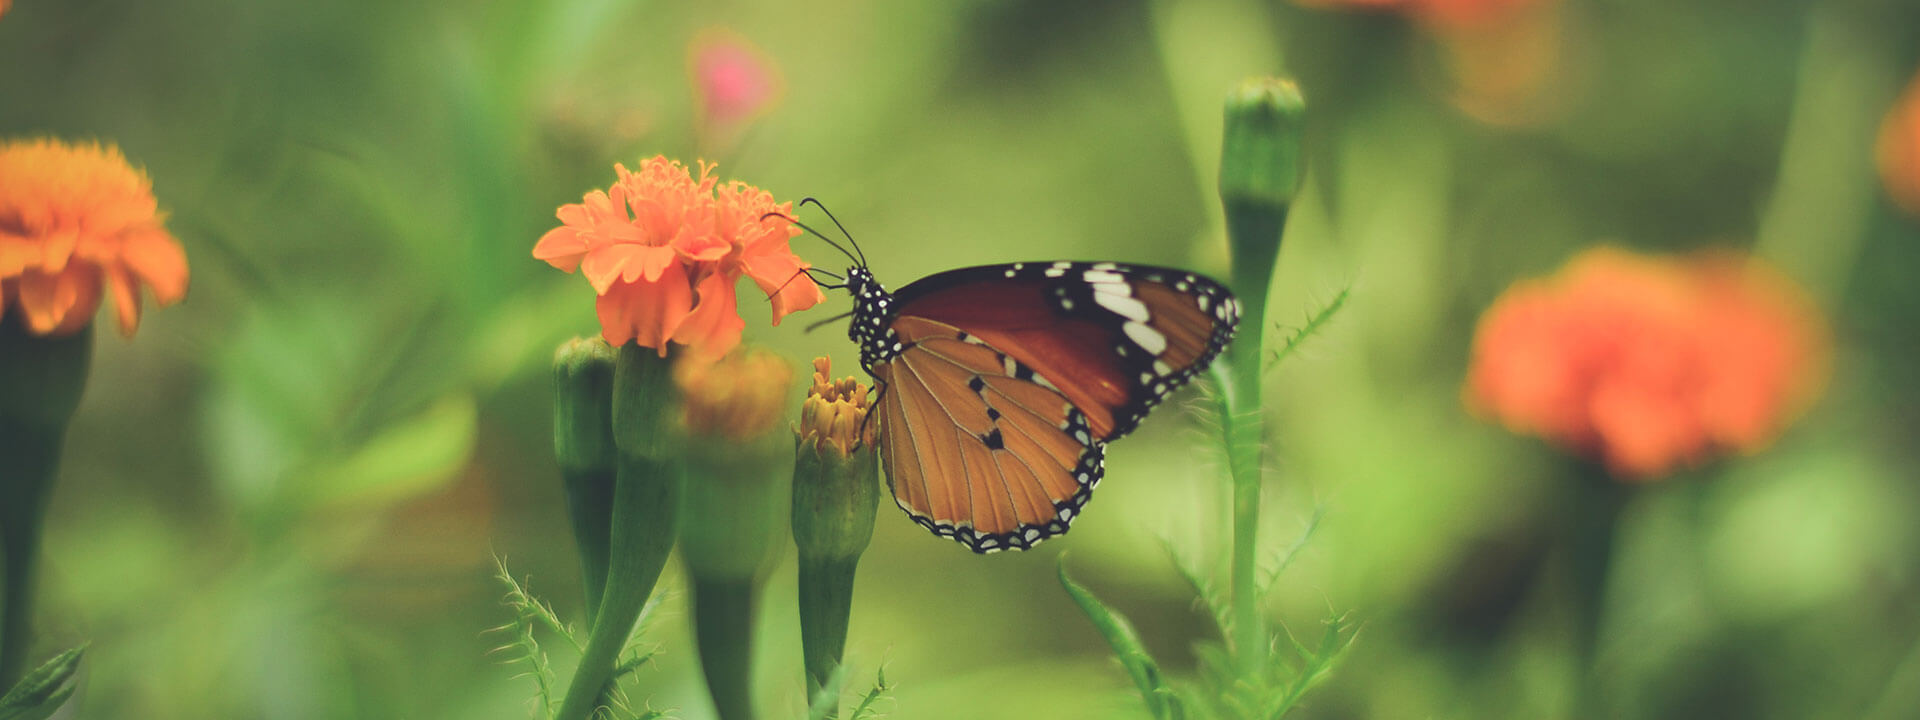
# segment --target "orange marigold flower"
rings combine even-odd
[[[720,186],[712,174],[713,166],[704,164],[697,179],[680,163],[658,156],[644,161],[637,173],[616,164],[617,180],[610,189],[589,191],[582,203],[563,205],[556,214],[563,224],[544,234],[533,250],[533,256],[567,272],[581,271],[598,295],[597,308],[604,338],[616,346],[631,341],[667,354],[669,340],[715,359],[737,345],[744,324],[738,313],[734,286],[744,273],[770,295],[775,325],[787,314],[823,302],[824,294],[801,270],[811,266],[793,255],[787,241],[800,231],[783,217],[767,217],[768,213],[788,214],[792,203],[775,203],[769,193],[737,181]]]
[[[1465,391],[1466,403],[1478,413],[1493,416],[1515,432],[1536,435],[1579,452],[1597,454],[1619,476],[1646,479],[1701,462],[1718,452],[1754,453],[1766,447],[1797,411],[1817,393],[1825,374],[1827,343],[1824,325],[1809,301],[1788,279],[1758,261],[1722,251],[1681,258],[1649,257],[1614,248],[1595,248],[1575,258],[1553,277],[1516,282],[1480,319]]]
[[[831,379],[830,359],[818,356],[813,362],[814,370],[810,389],[803,403],[799,426],[796,430],[802,448],[818,454],[830,446],[843,458],[861,448],[874,448],[874,426],[867,418],[871,408],[869,387],[861,384],[853,377]]]
[[[748,441],[765,434],[776,427],[788,402],[787,392],[794,374],[784,358],[770,351],[743,345],[714,362],[702,362],[693,357],[684,357],[674,364],[673,376],[684,400],[686,428],[694,436],[714,437],[735,441]]]
[[[1920,75],[1917,75],[1882,121],[1876,148],[1876,160],[1883,185],[1889,197],[1900,207],[1911,214],[1920,215]]]
[[[180,244],[165,228],[146,174],[130,166],[116,146],[85,143],[71,146],[51,138],[0,143],[0,313],[18,311],[30,332],[40,335],[69,335],[87,326],[98,308],[103,288],[113,296],[120,332],[130,337],[137,328],[141,313],[140,285],[146,285],[162,307],[183,299],[188,285],[188,265]]]

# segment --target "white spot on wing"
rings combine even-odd
[[[1089,270],[1082,275],[1085,281],[1091,283],[1106,283],[1125,284],[1125,280],[1124,276],[1114,272],[1103,270]]]
[[[1103,292],[1096,292],[1093,297],[1096,303],[1121,316],[1136,322],[1144,322],[1149,319],[1149,312],[1145,304],[1138,300],[1131,297],[1111,294]]]
[[[1153,355],[1157,355],[1166,349],[1167,342],[1165,336],[1158,331],[1140,322],[1127,322],[1123,327],[1125,334],[1144,350]]]

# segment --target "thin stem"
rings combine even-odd
[[[1268,642],[1257,578],[1258,531],[1265,448],[1265,427],[1262,409],[1262,357],[1268,282],[1278,253],[1280,236],[1287,214],[1283,206],[1229,201],[1225,210],[1230,238],[1271,238],[1269,242],[1237,242],[1233,284],[1241,304],[1241,319],[1237,337],[1229,351],[1227,372],[1230,387],[1226,388],[1222,424],[1233,485],[1233,540],[1230,576],[1235,659],[1240,676],[1249,678],[1265,670]]]
[[[27,653],[32,641],[30,626],[32,612],[33,586],[45,510],[58,465],[65,428],[45,428],[7,422],[0,424],[0,457],[8,458],[0,468],[0,526],[0,549],[4,563],[4,592],[0,594],[4,619],[0,621],[0,691],[10,687],[28,670]]]
[[[679,497],[683,471],[678,461],[663,461],[622,455],[615,491],[609,572],[588,643],[557,715],[557,720],[586,720],[601,702],[620,652],[624,649],[640,613],[655,586],[676,537]]]
[[[804,555],[799,558],[799,609],[802,619],[801,630],[808,694],[811,698],[832,676],[842,660],[850,617],[853,587],[858,558],[809,557]]]

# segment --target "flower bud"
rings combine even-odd
[[[867,388],[848,378],[829,382],[830,363],[823,357],[814,361],[813,386],[803,404],[794,470],[792,522],[799,563],[799,597],[803,651],[810,695],[828,680],[842,659],[851,607],[853,584],[858,558],[871,540],[878,497],[876,457]]]
[[[613,381],[616,352],[602,338],[576,338],[563,344],[555,355],[554,438],[556,459],[561,469],[571,519],[583,569],[587,613],[596,612],[605,584],[617,453],[612,430]]]
[[[775,430],[782,416],[793,374],[786,360],[771,352],[741,347],[716,361],[684,356],[675,366],[674,379],[684,400],[689,478],[682,503],[681,556],[689,575],[694,633],[702,668],[719,717],[729,720],[752,717],[752,643],[762,589],[783,544],[792,450]]]

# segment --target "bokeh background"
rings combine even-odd
[[[1475,319],[1503,289],[1602,241],[1650,251],[1749,248],[1799,282],[1827,316],[1835,343],[1827,392],[1769,448],[1638,488],[1625,511],[1598,652],[1621,717],[1913,717],[1920,713],[1920,492],[1913,439],[1920,426],[1920,231],[1884,194],[1874,170],[1875,134],[1920,61],[1920,5],[1894,0],[1795,2],[1621,0],[1263,3],[1198,0],[1023,2],[381,2],[17,0],[0,20],[0,135],[112,140],[147,171],[193,266],[192,294],[126,340],[104,331],[50,512],[39,653],[92,640],[76,718],[522,718],[534,691],[482,630],[505,623],[496,554],[569,619],[580,616],[579,581],[551,452],[549,355],[561,339],[595,331],[589,288],[528,255],[558,206],[612,181],[612,164],[654,155],[720,161],[719,174],[834,208],[891,286],[944,268],[1016,260],[1083,258],[1179,265],[1224,275],[1226,257],[1214,187],[1222,97],[1243,76],[1289,73],[1309,97],[1309,177],[1282,250],[1270,317],[1294,325],[1350,287],[1342,313],[1271,376],[1274,460],[1264,541],[1276,555],[1321,516],[1270,609],[1309,636],[1331,609],[1364,624],[1355,647],[1297,718],[1566,717],[1572,682],[1564,615],[1535,577],[1554,570],[1535,536],[1567,477],[1563,452],[1474,418],[1460,400]],[[929,535],[886,506],[860,576],[848,653],[857,686],[884,664],[894,718],[1145,717],[1122,671],[1052,577],[1057,558],[1132,619],[1171,673],[1188,673],[1207,624],[1160,545],[1205,548],[1223,529],[1221,469],[1193,420],[1165,410],[1111,452],[1109,480],[1073,534],[1027,554],[979,557]],[[802,689],[790,558],[771,582],[761,635],[760,704],[773,717],[799,717]],[[665,652],[639,683],[652,705],[684,718],[711,717],[677,595],[648,638]],[[715,115],[691,61],[707,41],[753,48],[774,90],[736,122]],[[845,308],[837,298],[776,328],[748,301],[749,337],[794,361],[827,354],[843,372],[858,366],[839,325],[803,334],[804,324]],[[799,253],[829,268],[843,263],[828,247],[798,240]]]

